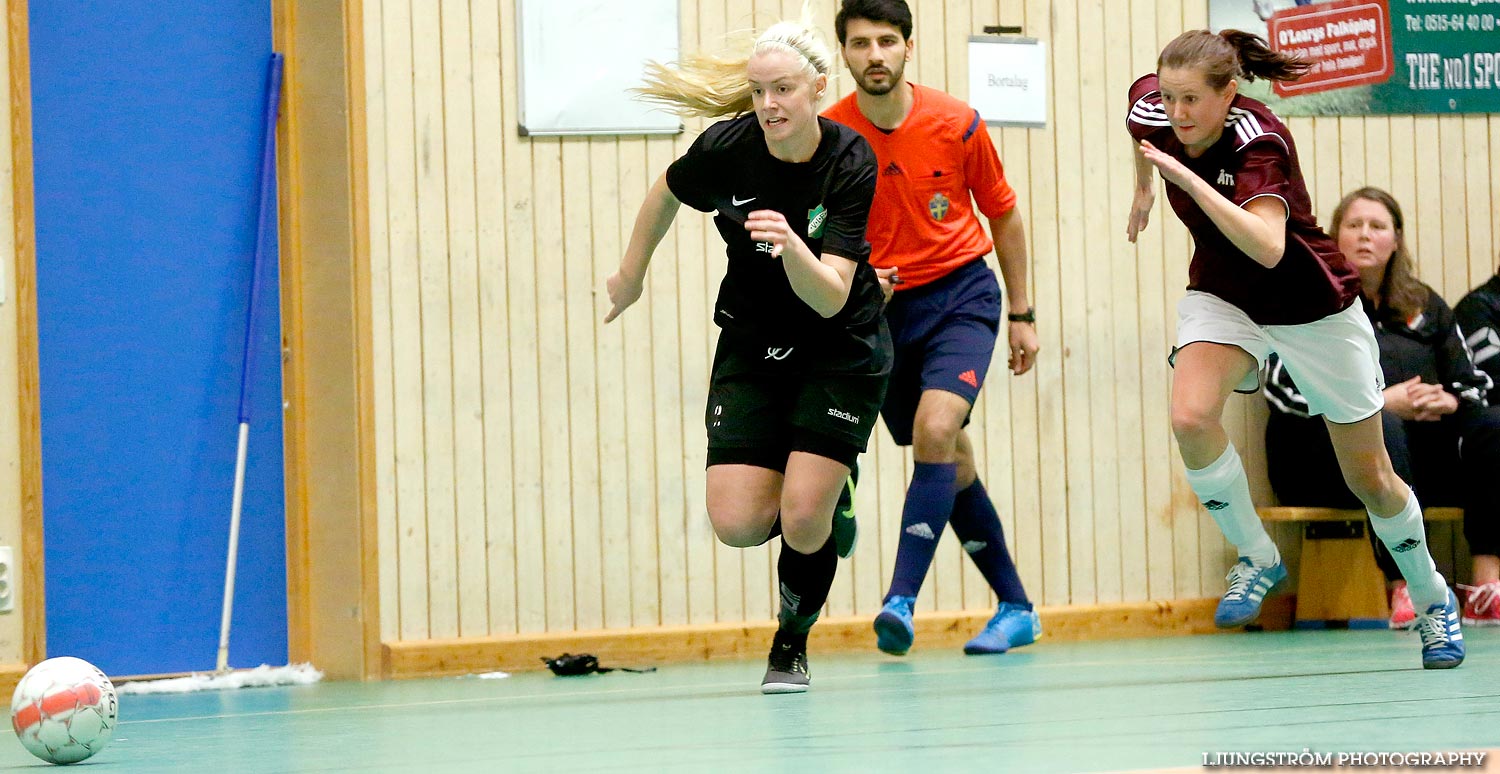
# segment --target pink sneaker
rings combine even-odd
[[[1389,628],[1399,630],[1410,629],[1414,626],[1416,619],[1416,613],[1405,582],[1398,580],[1391,594],[1391,615],[1389,621]]]
[[[1493,581],[1476,587],[1462,586],[1468,592],[1462,620],[1466,624],[1476,626],[1500,626],[1500,581]]]

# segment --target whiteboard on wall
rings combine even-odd
[[[635,99],[629,89],[640,85],[647,60],[665,63],[677,60],[679,39],[678,0],[516,0],[519,17],[517,28],[520,69],[520,131],[522,135],[659,134],[682,132],[680,117]]]
[[[1033,38],[973,36],[968,41],[969,71],[969,102],[990,125],[1045,128],[1048,109],[1047,55],[1045,43]]]

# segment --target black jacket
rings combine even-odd
[[[1459,327],[1466,336],[1466,342],[1471,351],[1475,364],[1494,380],[1500,380],[1500,273],[1468,294],[1454,308]]]

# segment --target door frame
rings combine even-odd
[[[8,0],[7,22],[13,210],[11,214],[15,248],[13,282],[17,327],[20,494],[20,589],[18,601],[22,617],[22,667],[28,667],[45,658],[45,567],[43,532],[40,393],[33,180],[28,0]],[[9,673],[0,673],[0,689],[8,690]]]
[[[292,662],[309,661],[335,679],[372,679],[380,676],[379,598],[373,419],[373,389],[365,129],[363,0],[273,0],[273,45],[286,56],[285,86],[278,135],[286,453],[287,515],[288,648]]]

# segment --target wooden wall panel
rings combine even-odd
[[[1025,130],[1028,143],[1027,167],[1032,171],[1027,178],[1013,177],[1012,181],[1030,194],[1020,205],[1026,208],[1029,217],[1028,240],[1034,289],[1032,302],[1045,322],[1039,322],[1040,354],[1035,370],[1036,408],[1039,475],[1037,479],[1039,511],[1035,516],[1018,514],[1018,518],[1032,518],[1038,523],[1039,537],[1034,547],[1023,544],[1017,556],[1019,570],[1032,598],[1046,604],[1066,604],[1070,599],[1071,578],[1068,562],[1055,560],[1068,554],[1071,477],[1064,461],[1064,402],[1066,397],[1064,365],[1071,354],[1064,335],[1063,277],[1068,276],[1056,213],[1059,185],[1055,173],[1060,140],[1053,130]],[[1029,34],[1045,39],[1052,50],[1051,63],[1054,71],[1059,60],[1050,3],[1045,0],[1027,0],[1023,25]],[[1056,126],[1063,116],[1058,98],[1049,98],[1049,126]],[[1016,487],[1030,486],[1032,482],[1017,482]]]
[[[0,230],[0,403],[13,408],[0,413],[0,534],[0,544],[13,547],[18,565],[12,571],[12,595],[17,613],[0,618],[0,663],[11,666],[0,671],[0,686],[15,683],[9,672],[21,671],[42,657],[45,642],[41,518],[39,383],[35,301],[35,262],[33,208],[31,198],[30,61],[27,28],[27,2],[14,0],[4,4],[5,35],[0,44],[0,65],[4,66],[7,101],[0,111],[0,223],[6,224]]]
[[[1099,344],[1091,353],[1103,369],[1132,368],[1141,360],[1137,262],[1121,231],[1112,225],[1123,203],[1127,208],[1133,194],[1132,144],[1117,122],[1095,119],[1085,125],[1098,125],[1100,134],[1084,137],[1085,177],[1094,183],[1087,190],[1088,255],[1108,255],[1107,270],[1090,274],[1090,292],[1096,300],[1091,303],[1091,339]],[[1114,436],[1101,438],[1106,458],[1118,461],[1115,466],[1096,464],[1103,487],[1095,497],[1113,497],[1119,506],[1111,511],[1100,510],[1096,523],[1098,599],[1113,601],[1144,598],[1147,584],[1144,525],[1144,443],[1139,406],[1142,396],[1140,379],[1125,378],[1092,385],[1095,420],[1104,415]],[[1086,29],[1088,42],[1081,65],[1095,67],[1097,86],[1087,89],[1086,106],[1097,114],[1120,102],[1134,78],[1129,5],[1110,4],[1101,13],[1102,29]]]
[[[614,325],[598,329],[596,342],[599,370],[597,400],[598,414],[594,429],[597,438],[599,481],[598,569],[602,592],[604,629],[630,627],[632,619],[628,511],[611,506],[628,504],[629,474],[627,459],[626,394],[618,385],[618,375],[623,374],[627,348],[622,326]],[[619,142],[599,142],[590,147],[592,234],[592,277],[605,277],[614,270],[626,238],[621,231],[623,218],[617,203],[621,200],[618,172],[621,149]],[[592,303],[586,313],[592,319]]]
[[[1137,368],[1124,371],[1125,378],[1137,378],[1142,387],[1138,407],[1126,406],[1123,410],[1138,409],[1140,416],[1143,449],[1141,463],[1145,502],[1141,520],[1146,534],[1146,584],[1140,591],[1149,599],[1172,598],[1177,592],[1174,586],[1174,507],[1172,470],[1153,461],[1167,459],[1171,453],[1167,405],[1158,386],[1168,383],[1168,366],[1160,351],[1171,344],[1176,318],[1167,301],[1175,296],[1167,290],[1162,249],[1165,230],[1159,223],[1138,236],[1132,261],[1136,264],[1139,305],[1136,317],[1141,355]],[[1130,42],[1131,72],[1149,66],[1159,49],[1158,17],[1165,17],[1154,0],[1134,0],[1131,6],[1131,33]],[[1117,164],[1130,164],[1131,147]],[[1134,179],[1132,170],[1127,176],[1133,197]]]
[[[545,499],[543,492],[542,423],[538,408],[544,386],[550,387],[539,352],[537,279],[539,262],[534,240],[537,193],[533,188],[532,147],[516,138],[511,128],[518,125],[514,2],[499,0],[499,23],[495,39],[501,50],[501,122],[483,133],[485,144],[500,145],[505,165],[503,212],[505,253],[500,273],[481,277],[482,284],[507,298],[508,324],[492,334],[505,338],[510,350],[508,376],[511,384],[512,514],[514,575],[491,577],[492,608],[504,604],[503,589],[513,594],[518,632],[546,631],[546,584],[539,582],[518,582],[518,578],[545,578],[541,521]],[[498,215],[487,209],[485,221]],[[500,591],[500,601],[492,599]]]
[[[478,296],[482,429],[484,541],[475,541],[484,554],[484,580],[480,590],[467,589],[468,594],[480,593],[487,606],[486,625],[493,631],[517,631],[518,616],[515,578],[518,572],[516,518],[518,480],[514,474],[518,451],[512,418],[517,403],[512,385],[512,348],[509,334],[511,306],[507,282],[482,282],[482,278],[506,276],[509,250],[506,229],[511,208],[506,191],[517,182],[508,176],[505,148],[490,131],[474,131],[476,244],[478,271],[473,284]],[[475,0],[470,7],[474,127],[505,126],[508,107],[502,98],[502,48],[499,33],[500,0]]]
[[[618,383],[625,402],[625,463],[629,490],[626,512],[630,562],[631,622],[636,627],[657,625],[661,622],[660,578],[658,566],[659,546],[656,521],[655,435],[652,414],[651,328],[648,314],[627,315],[615,322],[627,346],[624,365]],[[619,181],[620,201],[638,201],[643,198],[651,179],[646,170],[646,142],[634,137],[620,142]],[[634,214],[622,208],[619,237],[621,245],[627,241]],[[618,264],[617,256],[607,256],[604,276],[608,276]],[[613,575],[611,582],[621,582],[621,578]]]
[[[478,164],[475,145],[475,101],[472,83],[473,65],[472,17],[468,8],[455,4],[440,7],[445,185],[451,329],[453,439],[453,464],[457,627],[460,636],[488,631],[485,462],[483,366],[478,243]]]
[[[518,134],[515,3],[508,0],[367,0],[364,13],[376,455],[383,638],[388,641],[767,620],[775,608],[775,546],[740,551],[717,544],[704,509],[704,405],[716,332],[708,316],[724,268],[721,242],[707,217],[685,208],[655,256],[642,302],[607,327],[604,280],[617,266],[645,191],[708,122],[690,119],[682,136],[530,138]],[[966,97],[966,38],[988,24],[1018,24],[1050,46],[1051,113],[1045,129],[991,128],[1026,223],[1042,354],[1033,374],[1009,376],[1003,339],[971,428],[982,478],[998,507],[1022,578],[1038,603],[1079,605],[1218,595],[1232,552],[1186,486],[1168,423],[1171,347],[1191,242],[1160,196],[1151,224],[1134,246],[1122,234],[1133,185],[1131,145],[1123,129],[1124,90],[1174,34],[1207,21],[1204,3],[1017,0],[914,0],[917,48],[907,73],[915,81]],[[1493,272],[1500,243],[1500,178],[1492,161],[1500,120],[1487,116],[1291,119],[1319,216],[1325,220],[1342,191],[1367,183],[1389,187],[1405,204],[1421,275],[1451,300]],[[874,615],[889,579],[911,456],[877,429],[855,501],[864,533],[854,559],[843,563],[828,606],[832,615]],[[799,0],[684,0],[681,30],[685,49],[719,49],[727,35],[798,13]],[[923,609],[987,609],[993,597],[952,538],[945,538],[918,604]],[[1258,398],[1235,398],[1225,419],[1262,500],[1269,500],[1260,445],[1266,411]],[[814,0],[809,10],[831,40],[836,0]],[[830,98],[853,88],[842,67]],[[1278,527],[1277,540],[1291,552],[1295,532]]]
[[[369,3],[363,8],[365,60],[367,130],[366,137],[370,260],[371,359],[376,479],[377,538],[382,640],[401,639],[398,535],[395,460],[395,424],[391,314],[390,216],[388,206],[387,166],[389,162],[386,139],[391,124],[386,112],[383,9],[380,3]]]
[[[603,581],[600,569],[601,539],[598,440],[598,396],[595,339],[596,321],[593,314],[592,203],[590,196],[563,195],[563,248],[561,264],[565,267],[566,301],[562,308],[566,318],[568,371],[567,390],[557,390],[566,397],[568,409],[567,444],[570,469],[566,477],[571,488],[571,507],[563,512],[570,525],[566,534],[573,563],[575,628],[594,629],[603,628]],[[562,191],[588,191],[590,187],[590,145],[611,146],[610,140],[591,142],[582,138],[568,138],[562,142]]]
[[[445,113],[450,107],[444,93],[440,5],[418,1],[411,4],[414,117],[416,156],[417,303],[419,319],[432,323],[420,325],[420,372],[423,400],[423,452],[426,511],[427,590],[430,637],[452,637],[458,634],[457,526],[454,439],[454,383],[456,374],[452,347],[456,329],[450,311],[455,302],[449,277],[453,272],[453,253],[464,248],[454,244],[447,227],[448,218]]]
[[[374,309],[372,322],[378,337],[388,325],[390,332],[394,471],[396,499],[392,513],[398,530],[397,569],[399,588],[399,629],[402,639],[430,637],[427,565],[427,502],[422,371],[422,335],[416,219],[417,203],[416,179],[417,151],[414,108],[411,9],[408,2],[382,3],[382,52],[386,59],[385,100],[386,172],[389,310]],[[380,118],[372,114],[371,125]]]
[[[706,514],[706,447],[696,440],[704,436],[702,407],[706,404],[711,352],[711,327],[702,323],[711,317],[713,298],[707,291],[708,264],[717,263],[714,245],[721,244],[711,221],[684,206],[674,228],[678,242],[679,326],[677,369],[682,409],[674,412],[683,445],[680,460],[686,574],[689,587],[687,615],[688,623],[701,624],[716,621],[721,603],[726,611],[740,607],[742,598],[736,577],[739,551],[718,545]],[[698,48],[710,46],[723,35],[712,12],[704,16],[697,5],[682,4],[683,45]],[[686,151],[694,132],[677,137],[674,145],[677,156]],[[705,126],[706,122],[694,121],[693,130]],[[764,603],[753,606],[756,611],[764,610]],[[717,572],[717,565],[724,565],[724,574]],[[619,252],[611,258],[618,266]],[[724,581],[722,592],[718,589],[720,578]]]

